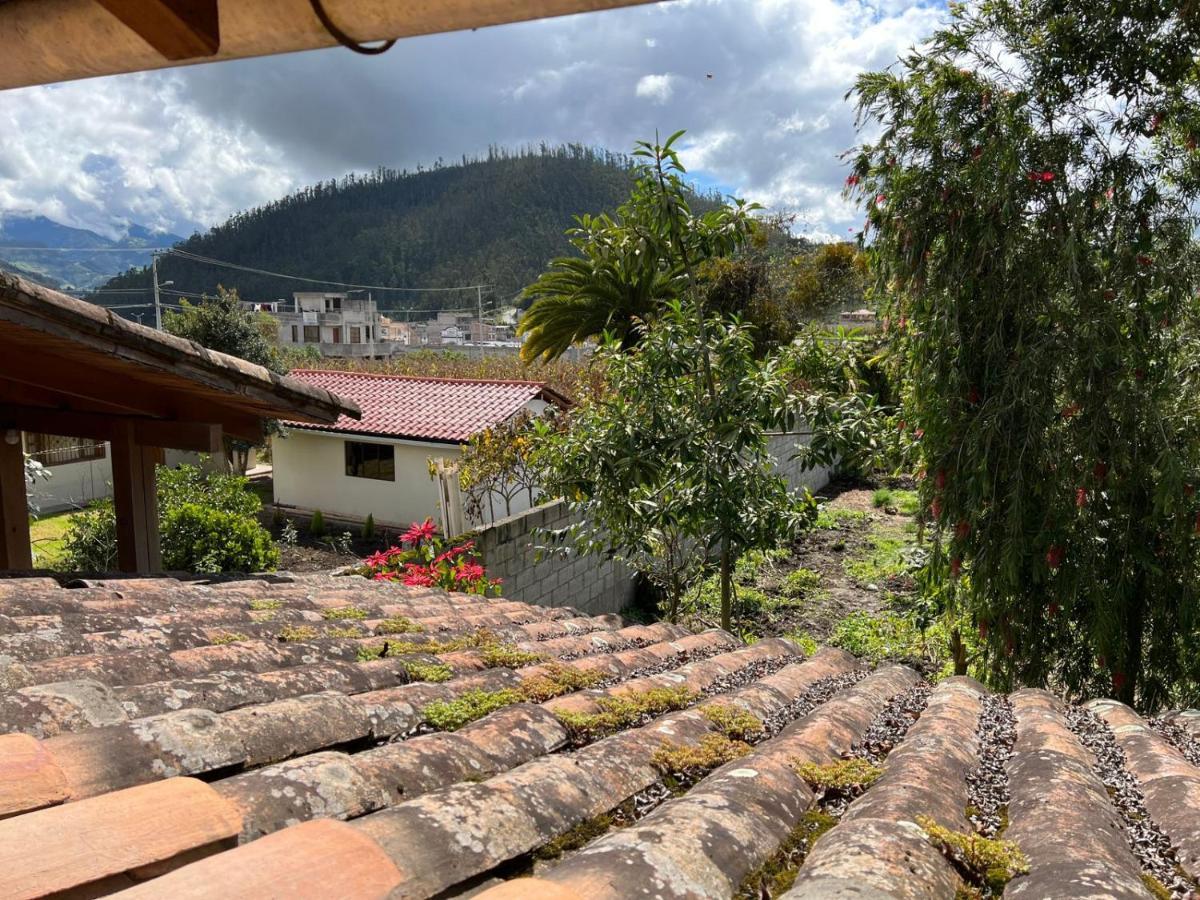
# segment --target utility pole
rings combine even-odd
[[[157,252],[152,254],[152,267],[153,293],[155,320],[155,326],[157,330],[162,331],[162,321],[160,291],[158,279],[158,273],[157,264],[159,255]]]
[[[477,299],[478,319],[482,327],[483,318],[482,295],[482,285],[476,285],[477,295]]]

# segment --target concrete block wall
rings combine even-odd
[[[477,549],[490,577],[500,577],[503,582],[503,597],[549,607],[570,606],[588,614],[617,613],[632,601],[635,587],[632,573],[621,563],[598,555],[581,556],[572,552],[569,556],[547,555],[537,560],[537,529],[562,529],[571,523],[571,513],[565,501],[555,501],[499,520],[473,533]]]
[[[775,461],[777,470],[784,476],[790,490],[797,491],[806,488],[814,493],[825,487],[832,478],[832,469],[824,467],[802,470],[800,460],[792,458],[795,454],[798,446],[807,445],[811,440],[811,432],[802,431],[789,433],[780,433],[768,435],[768,449]]]
[[[562,529],[571,524],[571,513],[565,501],[556,501],[501,519],[474,532],[476,546],[490,577],[500,577],[503,582],[503,595],[507,598],[550,607],[570,606],[589,614],[617,613],[632,601],[635,587],[632,572],[621,563],[596,555],[545,556],[536,560],[537,529]],[[805,487],[814,492],[825,486],[831,477],[829,471],[823,468],[802,471],[799,461],[792,458],[799,443],[808,443],[810,432],[769,435],[769,449],[791,490],[798,491]]]

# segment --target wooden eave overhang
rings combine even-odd
[[[336,46],[338,42],[318,17],[310,0],[0,0],[0,89],[11,88],[196,63],[269,55]],[[338,30],[358,43],[461,30],[640,4],[648,0],[441,0],[437,2],[411,3],[388,0],[323,0],[323,8]]]
[[[360,418],[359,406],[325,390],[271,372],[262,367],[127,320],[106,309],[44,288],[10,273],[0,272],[0,410],[43,411],[50,433],[76,433],[52,430],[53,416],[154,422],[167,434],[172,423],[202,423],[221,427],[225,433],[251,440],[261,437],[262,420],[284,418],[318,424],[334,423],[340,415]],[[153,446],[180,446],[163,440],[146,441]]]

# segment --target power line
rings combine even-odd
[[[490,286],[486,284],[479,284],[449,287],[412,288],[348,283],[298,276],[245,266],[195,254],[177,249],[168,249],[163,254],[206,264],[233,269],[266,276],[316,284],[329,285],[353,289],[420,293],[425,292],[444,292],[470,290],[478,290]]]

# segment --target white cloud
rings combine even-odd
[[[305,184],[380,165],[404,167],[486,151],[487,145],[574,141],[627,151],[634,141],[687,128],[684,159],[695,176],[753,200],[795,213],[819,235],[845,235],[862,217],[840,198],[845,171],[838,155],[856,142],[852,110],[843,98],[859,72],[885,67],[935,28],[946,8],[935,0],[679,0],[672,2],[403,41],[383,57],[365,58],[337,49],[0,93],[0,210],[32,210],[71,224],[114,230],[129,220],[186,232]]]
[[[648,99],[660,105],[670,100],[674,92],[673,83],[673,76],[669,74],[650,74],[640,78],[636,84],[635,93],[638,98]]]

